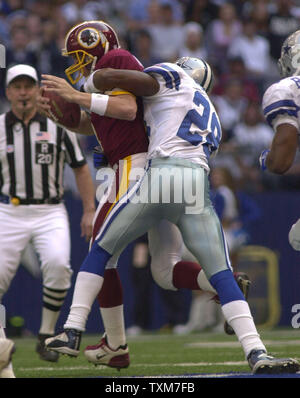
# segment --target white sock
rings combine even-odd
[[[109,347],[113,349],[117,349],[121,345],[126,345],[126,339],[124,321],[123,308],[123,304],[118,306],[108,308],[104,308],[100,307],[100,310],[105,330]]]
[[[207,278],[202,268],[197,277],[197,282],[201,290],[212,293],[216,296],[217,292],[210,283]]]
[[[68,318],[64,326],[65,329],[75,329],[81,331],[85,331],[86,322],[91,309],[93,303],[102,286],[103,282],[103,277],[92,273],[82,271],[78,273],[76,281],[73,295],[73,299]]]
[[[15,377],[13,369],[12,362],[10,362],[7,367],[3,368],[1,372],[0,370],[0,378],[15,378]],[[4,328],[0,326],[0,338],[6,338],[6,336]]]
[[[52,311],[47,308],[43,307],[42,312],[42,317],[41,326],[39,332],[39,334],[48,334],[50,335],[54,334],[55,330],[55,326],[57,322],[57,320],[60,314],[60,311]]]
[[[6,338],[6,336],[4,328],[0,326],[0,338]]]
[[[250,352],[254,349],[261,349],[266,351],[266,349],[260,338],[253,320],[248,303],[242,300],[237,300],[228,303],[222,306],[223,313],[226,320],[233,329],[238,339],[241,344],[245,354],[246,358]]]

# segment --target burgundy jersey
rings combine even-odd
[[[98,115],[94,113],[91,114],[91,121],[94,127],[97,137],[101,144],[104,152],[111,166],[118,162],[119,160],[131,155],[138,153],[147,152],[148,148],[148,139],[145,128],[143,117],[143,106],[141,98],[137,98],[137,103],[138,107],[136,119],[132,121],[120,120],[108,117]],[[96,65],[95,70],[103,68],[125,69],[142,71],[143,67],[132,54],[125,50],[121,49],[116,49],[110,51],[99,60]]]

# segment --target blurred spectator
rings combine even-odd
[[[203,40],[203,30],[200,24],[193,22],[189,22],[184,25],[184,46],[180,49],[179,54],[180,57],[187,56],[205,59],[207,58],[207,51],[204,45]]]
[[[242,82],[243,92],[242,96],[248,99],[248,100],[253,101],[260,102],[260,95],[257,86],[253,80],[249,78],[249,76],[245,67],[245,63],[241,57],[233,57],[228,59],[228,68],[223,74],[219,75],[218,79],[213,89],[213,94],[218,95],[223,95],[226,84],[229,80],[236,79],[240,80]]]
[[[203,28],[205,30],[212,20],[216,19],[219,11],[219,7],[211,2],[210,0],[188,0],[187,4],[185,8],[185,21],[188,22],[190,21],[199,23]]]
[[[143,65],[145,68],[160,62],[163,62],[164,60],[160,58],[153,56],[153,51],[152,38],[149,32],[145,29],[141,30],[139,30],[135,35],[134,46],[133,50],[132,48],[133,53],[137,58]]]
[[[277,0],[275,1],[277,8],[276,12],[270,16],[269,31],[270,51],[273,58],[276,62],[280,56],[281,47],[283,43],[287,36],[298,29],[299,29],[299,19],[294,15],[292,13],[294,2],[293,0]]]
[[[131,0],[128,9],[127,13],[128,17],[132,22],[137,24],[139,28],[148,26],[149,21],[151,23],[156,22],[159,15],[158,11],[160,6],[167,4],[171,6],[174,19],[177,23],[183,23],[183,12],[181,4],[178,0]],[[154,16],[154,20],[152,19]]]
[[[271,61],[270,54],[270,46],[267,39],[257,34],[255,21],[251,19],[245,19],[243,25],[243,33],[234,39],[230,45],[228,51],[228,56],[235,57],[239,56],[243,59],[248,74],[252,78],[261,86],[261,90],[264,90],[263,83],[270,74]]]
[[[34,13],[30,13],[28,16],[27,21],[27,28],[30,39],[29,47],[34,51],[38,49],[40,41],[41,41],[42,29],[42,21],[39,15],[38,15]]]
[[[1,1],[0,6],[3,7],[3,8],[7,15],[14,12],[18,10],[21,10],[25,8],[25,1],[23,0],[4,0],[6,1]]]
[[[213,101],[216,106],[222,127],[223,133],[223,142],[231,138],[233,130],[236,124],[240,122],[242,115],[247,105],[248,101],[243,95],[243,85],[240,79],[230,79],[225,83],[223,95],[217,95],[213,96]]]
[[[7,67],[14,64],[27,64],[37,68],[37,58],[34,52],[31,50],[29,48],[30,37],[29,37],[27,29],[20,27],[15,27],[11,32],[11,41],[10,45],[7,49],[6,54],[6,59]]]
[[[55,75],[59,77],[65,77],[64,71],[69,65],[69,60],[61,55],[61,49],[58,45],[57,40],[57,27],[56,23],[52,20],[47,20],[42,25],[42,30],[40,34],[40,41],[36,43],[35,49],[37,57],[37,69],[42,73],[47,74],[51,74]]]
[[[242,28],[241,23],[237,17],[235,9],[233,5],[229,3],[225,3],[220,7],[219,11],[219,15],[217,19],[212,21],[207,28],[205,39],[207,43],[208,57],[209,61],[216,65],[220,65],[221,70],[226,69],[226,64],[227,52],[230,45],[234,39],[240,35]]]
[[[42,22],[49,20],[51,17],[53,20],[53,13],[52,15],[55,5],[55,3],[47,0],[32,0],[30,9],[31,13],[37,14],[40,18]]]
[[[177,24],[174,18],[173,14],[173,10],[172,6],[168,4],[163,4],[165,5],[160,5],[160,18],[159,23],[155,24],[150,24],[148,28],[153,40],[153,55],[164,60],[164,61],[173,62],[178,58],[179,51],[183,44],[183,40],[184,34],[182,25]]]
[[[264,121],[260,106],[257,102],[250,102],[245,110],[241,121],[234,127],[232,137],[229,143],[232,147],[238,164],[242,172],[243,186],[245,189],[253,191],[260,190],[261,178],[261,174],[258,161],[259,156],[263,149],[269,148],[274,135],[273,131]]]
[[[260,0],[252,3],[252,8],[250,12],[248,17],[254,21],[256,25],[256,33],[268,39],[269,35],[269,31],[270,13],[268,6],[268,2],[264,0]]]

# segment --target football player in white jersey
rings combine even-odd
[[[271,173],[283,174],[291,168],[299,145],[300,129],[300,33],[300,29],[289,36],[282,45],[281,56],[278,62],[279,69],[282,79],[268,88],[263,97],[263,112],[266,119],[269,124],[273,129],[275,133],[270,149],[265,149],[262,153],[259,160],[262,170],[268,169]],[[294,249],[300,251],[300,219],[291,227],[289,234],[289,242]]]
[[[103,276],[106,264],[113,254],[121,251],[131,242],[159,223],[161,219],[166,219],[178,226],[185,244],[202,266],[211,284],[218,293],[224,317],[233,329],[240,342],[253,373],[293,373],[299,370],[299,362],[290,358],[277,359],[268,355],[256,329],[249,307],[234,278],[221,225],[209,199],[208,164],[209,158],[217,152],[221,137],[221,128],[218,116],[204,89],[208,70],[204,68],[194,67],[203,61],[187,58],[178,60],[178,64],[162,63],[146,69],[142,72],[102,69],[91,75],[87,82],[90,85],[94,104],[99,99],[99,110],[103,113],[103,94],[94,94],[97,90],[103,92],[114,87],[120,87],[136,95],[144,97],[144,114],[149,136],[148,162],[142,176],[131,190],[115,202],[78,274],[71,308],[63,333],[47,340],[46,344],[48,349],[75,356],[79,354],[81,335],[94,300],[103,284]],[[164,176],[175,176],[165,184]],[[200,69],[202,86],[197,83]],[[87,287],[86,283],[86,273],[91,277]],[[168,199],[163,198],[165,194],[169,194]]]

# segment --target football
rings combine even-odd
[[[43,90],[43,96],[50,99],[49,104],[51,108],[49,111],[50,117],[54,122],[64,126],[64,127],[72,129],[78,127],[80,122],[80,118],[81,110],[79,105],[75,103],[71,103],[67,101],[57,94],[53,92]]]

